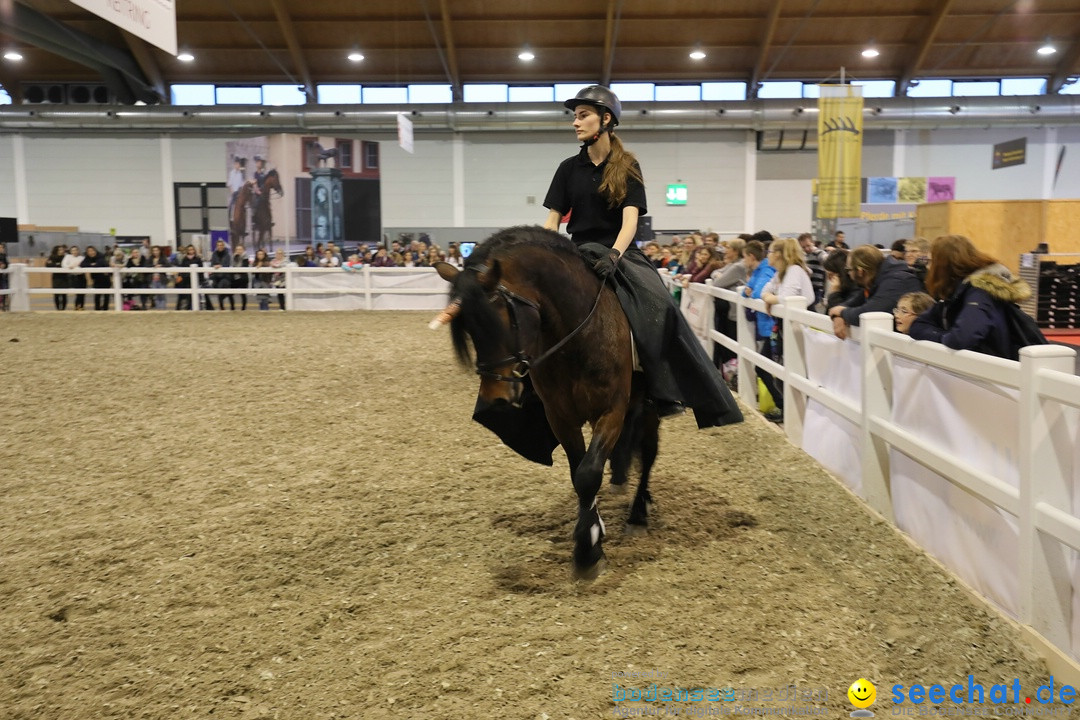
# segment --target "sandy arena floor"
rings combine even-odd
[[[608,531],[606,574],[590,585],[570,580],[569,563],[575,500],[564,460],[552,470],[520,460],[470,418],[477,380],[453,362],[447,331],[426,330],[431,313],[248,313],[10,314],[0,317],[0,469],[0,718],[297,718],[599,718],[657,705],[614,701],[613,686],[641,688],[653,680],[613,677],[613,673],[646,672],[664,687],[766,689],[795,685],[815,698],[795,705],[823,708],[829,718],[848,716],[847,686],[862,676],[878,685],[877,716],[892,715],[892,684],[1019,681],[1029,693],[1050,676],[1009,625],[973,602],[958,584],[871,515],[801,452],[757,416],[738,426],[699,432],[689,417],[665,420],[653,485],[659,526],[644,538],[621,535],[629,496],[600,496]],[[771,701],[672,703],[667,716],[738,705],[765,708],[793,703]]]

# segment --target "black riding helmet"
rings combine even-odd
[[[621,114],[621,104],[617,96],[608,88],[598,85],[594,85],[586,87],[579,91],[575,97],[565,101],[563,106],[574,111],[578,105],[585,104],[597,107],[601,112],[601,117],[604,110],[611,114],[612,120],[608,126],[602,126],[599,133],[585,144],[590,145],[597,140],[602,133],[613,130],[618,125]]]
[[[613,119],[612,125],[618,125],[621,113],[621,104],[617,96],[605,86],[593,85],[586,87],[579,91],[575,97],[564,101],[564,107],[573,110],[580,104],[587,104],[596,106],[611,113]]]

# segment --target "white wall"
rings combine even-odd
[[[0,136],[0,215],[17,215],[14,149],[18,137],[25,148],[27,217],[19,217],[19,223],[78,226],[85,232],[106,232],[114,226],[121,235],[151,235],[157,243],[170,241],[173,222],[170,192],[172,182],[223,182],[225,137],[176,137],[172,138],[19,136]],[[393,134],[361,136],[381,143],[382,219],[386,227],[496,227],[544,221],[543,199],[558,161],[575,154],[577,146],[569,132],[491,132],[418,134],[413,155],[400,150]],[[816,173],[815,153],[759,153],[754,150],[754,133],[739,131],[625,131],[619,135],[641,161],[654,229],[694,228],[733,231],[793,232],[810,226],[810,182]],[[868,133],[864,154],[864,175],[956,176],[958,199],[1080,198],[1080,127],[933,130]],[[993,144],[1027,136],[1027,164],[995,171],[990,170]],[[689,187],[689,204],[683,207],[665,205],[665,186],[680,181]],[[1062,146],[1066,149],[1061,173],[1055,186],[1052,173]]]

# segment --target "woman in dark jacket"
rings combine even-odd
[[[50,268],[61,268],[64,257],[66,253],[66,249],[64,245],[53,246],[51,254],[46,260],[45,267]],[[68,275],[65,273],[53,273],[51,277],[51,284],[54,289],[59,290],[65,290],[69,288]],[[57,310],[65,310],[67,306],[67,296],[66,292],[62,292],[54,294],[54,305]]]
[[[241,309],[242,311],[246,310],[247,301],[248,297],[245,291],[249,286],[249,277],[250,273],[243,272],[232,274],[231,288],[240,289]],[[239,268],[245,268],[250,266],[250,262],[242,245],[237,245],[232,256],[232,267]]]
[[[1012,276],[1010,272],[994,258],[978,250],[966,236],[950,235],[937,238],[931,245],[931,262],[926,280],[927,290],[938,302],[914,321],[908,334],[915,339],[936,341],[956,350],[966,349],[1012,360],[1019,358],[1008,328],[1005,304],[1016,303],[1031,297],[1031,290],[1027,283]]]
[[[93,246],[88,246],[80,267],[92,269],[109,267],[105,257]],[[111,288],[111,273],[103,272],[91,272],[90,277],[91,285],[96,290],[106,290]],[[110,295],[106,293],[94,294],[94,309],[108,311]]]
[[[150,281],[150,273],[127,273],[124,278],[123,284],[126,289],[134,291],[147,288]],[[149,259],[145,257],[137,249],[132,251],[125,263],[126,268],[142,268],[149,267]],[[150,296],[146,294],[141,294],[139,300],[141,309],[146,310],[150,305]],[[134,307],[135,294],[125,296],[131,307]]]

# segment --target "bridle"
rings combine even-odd
[[[490,303],[497,297],[501,298],[506,305],[514,347],[519,348],[509,355],[498,360],[483,362],[477,358],[476,372],[480,377],[512,383],[516,395],[518,386],[531,371],[549,358],[580,332],[594,315],[599,303],[605,284],[603,281],[591,309],[583,321],[573,330],[554,345],[534,359],[525,352],[521,340],[517,311],[519,305],[533,309],[539,317],[540,307],[538,303],[515,292],[500,283],[488,297]],[[496,368],[511,362],[515,363],[509,376],[497,372]],[[485,274],[489,269],[484,265],[475,265],[464,269]]]

